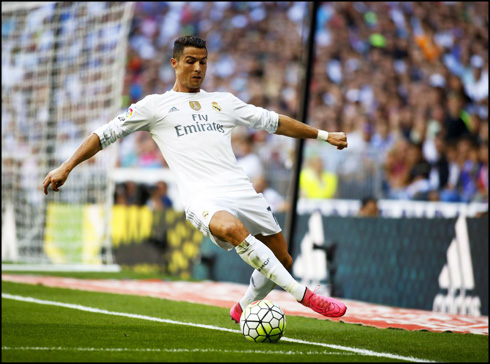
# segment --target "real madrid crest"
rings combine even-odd
[[[199,102],[197,101],[189,101],[189,104],[192,109],[196,111],[200,110],[201,108],[201,106]]]
[[[220,106],[219,106],[217,102],[212,102],[212,106],[213,110],[220,112],[222,110]]]

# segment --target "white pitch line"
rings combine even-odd
[[[67,351],[108,352],[154,352],[177,353],[222,353],[245,354],[271,354],[294,355],[338,355],[342,356],[355,355],[352,353],[335,352],[323,351],[284,351],[276,350],[278,351],[270,350],[239,350],[217,349],[187,349],[183,348],[179,349],[151,348],[89,348],[78,347],[80,348],[72,347],[13,347],[3,346],[2,350],[16,351],[14,350],[23,351]]]
[[[109,311],[80,305],[36,299],[36,298],[13,295],[6,293],[2,293],[2,298],[4,298],[33,303],[69,308],[88,312],[99,313],[116,316],[141,319],[151,321],[209,329],[242,334],[239,330],[234,330],[211,325],[200,324],[184,322],[142,315]],[[404,356],[387,353],[381,353],[369,350],[324,343],[312,342],[284,337],[280,340],[296,343],[319,346],[337,350],[346,351],[366,356],[384,357],[391,359],[403,360],[411,362],[434,362],[426,359],[421,359],[409,356]]]

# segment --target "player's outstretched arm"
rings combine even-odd
[[[49,172],[43,181],[44,193],[48,195],[48,188],[51,183],[51,190],[58,192],[60,187],[64,184],[68,176],[72,169],[82,162],[90,158],[102,149],[99,138],[97,134],[91,134],[78,148],[68,160],[61,164],[61,166]]]
[[[279,124],[275,134],[283,135],[295,138],[318,139],[326,141],[335,146],[340,150],[347,147],[347,138],[344,132],[328,132],[317,129],[285,115],[279,115]]]

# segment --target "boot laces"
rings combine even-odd
[[[328,301],[328,300],[321,296],[317,294],[318,289],[319,291],[320,285],[317,285],[313,292],[314,294],[312,297],[313,304],[318,307],[323,309],[327,309],[331,306],[331,302]]]

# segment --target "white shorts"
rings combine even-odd
[[[234,247],[230,242],[223,241],[212,235],[209,228],[209,224],[213,215],[218,211],[224,210],[232,214],[242,222],[252,236],[260,234],[266,236],[276,234],[283,231],[275,218],[269,205],[264,198],[262,194],[257,194],[253,189],[249,192],[231,195],[217,196],[212,196],[208,198],[204,198],[194,202],[185,209],[186,219],[191,223],[214,243],[225,250],[230,250]]]

